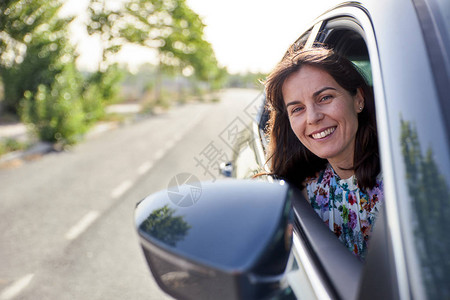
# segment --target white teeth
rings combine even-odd
[[[327,129],[319,133],[314,134],[311,136],[315,139],[318,139],[323,138],[329,135],[335,131],[335,127],[333,127],[328,129]]]

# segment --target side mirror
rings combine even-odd
[[[291,190],[285,182],[273,182],[226,180],[212,183],[204,183],[193,185],[186,196],[190,199],[197,199],[190,205],[179,206],[174,203],[183,203],[179,198],[174,202],[173,189],[150,195],[138,204],[135,214],[136,227],[140,238],[141,245],[149,267],[158,284],[165,292],[178,299],[258,299],[289,294],[289,289],[281,285],[291,248],[292,234],[292,225]],[[176,195],[180,196],[183,190],[181,188]]]

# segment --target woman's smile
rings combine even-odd
[[[322,131],[315,133],[310,134],[311,137],[316,140],[321,139],[322,139],[329,136],[329,135],[333,134],[336,129],[336,127],[331,127]]]

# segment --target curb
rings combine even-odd
[[[21,162],[25,160],[31,160],[38,157],[55,150],[53,144],[45,142],[39,142],[30,148],[26,150],[22,151],[16,151],[8,153],[0,157],[0,167],[10,164],[15,164],[12,162]]]
[[[0,156],[0,168],[5,167],[16,166],[20,165],[25,161],[29,161],[35,159],[44,155],[50,152],[57,151],[61,151],[57,144],[53,144],[48,142],[37,142],[28,149],[15,151]],[[112,122],[101,122],[93,127],[84,137],[85,140],[90,139],[98,136],[105,132],[118,128],[119,124]]]

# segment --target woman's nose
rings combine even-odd
[[[315,124],[321,120],[322,120],[324,116],[322,112],[317,107],[313,106],[307,108],[307,120],[308,124]]]

